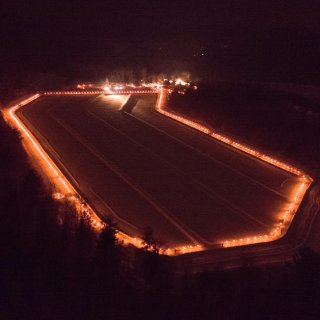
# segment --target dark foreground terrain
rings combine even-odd
[[[30,166],[18,138],[18,134],[7,127],[1,119],[0,124],[0,161],[1,165],[0,220],[1,267],[0,280],[0,319],[175,319],[318,319],[320,314],[319,300],[320,296],[320,256],[306,248],[297,253],[294,263],[276,267],[262,268],[252,268],[244,266],[238,270],[226,272],[219,270],[213,272],[194,275],[188,274],[187,269],[184,274],[176,275],[170,267],[170,260],[144,250],[135,250],[118,246],[115,241],[113,228],[107,228],[99,235],[94,233],[83,216],[79,218],[67,204],[53,202],[44,188],[42,182]]]

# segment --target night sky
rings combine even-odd
[[[1,68],[3,72],[25,70],[63,74],[84,74],[92,66],[99,66],[102,73],[114,68],[145,68],[158,72],[189,71],[203,77],[267,80],[303,81],[307,78],[317,79],[320,69],[319,63],[320,49],[320,2],[307,0],[229,1],[214,0],[210,1],[66,1],[1,1]]]

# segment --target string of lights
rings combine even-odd
[[[89,91],[48,91],[41,93],[44,95],[89,95],[106,94],[110,95],[117,94],[121,95],[122,94],[144,94],[159,93],[159,91],[157,90],[120,90],[110,91],[112,90],[107,91],[103,90],[91,90]]]
[[[221,142],[272,165],[299,177],[303,181],[298,184],[297,191],[295,192],[292,200],[282,214],[280,221],[268,233],[261,235],[250,236],[237,239],[225,240],[220,244],[224,247],[238,246],[271,241],[275,240],[283,236],[288,229],[292,220],[300,205],[304,195],[312,183],[313,179],[301,170],[257,151],[231,139],[214,132],[210,129],[184,117],[167,111],[163,108],[165,101],[164,94],[165,90],[161,90],[158,97],[155,108],[161,114],[202,132]]]
[[[76,190],[45,151],[41,145],[16,114],[17,110],[41,97],[41,94],[36,94],[15,105],[10,108],[8,114],[11,121],[9,120],[20,132],[25,139],[29,142],[29,146],[34,156],[39,159],[38,163],[45,172],[48,177],[54,184],[56,189],[52,197],[57,200],[66,200],[71,203],[78,212],[85,215],[94,229],[99,232],[106,226],[106,223],[102,220],[99,217],[89,204],[83,200],[79,193]],[[175,255],[204,250],[203,247],[198,244],[196,245],[183,245],[172,248],[168,247],[162,247],[158,248],[160,254],[169,255]],[[143,239],[136,237],[132,237],[118,230],[116,233],[117,240],[125,245],[129,245],[130,244],[140,248],[146,247],[146,243]],[[83,92],[77,93],[72,93],[65,91],[61,93],[57,92],[47,92],[42,95],[49,95],[72,94],[76,95],[81,94],[88,94]],[[100,90],[99,93],[90,91],[90,94],[101,94]],[[145,91],[141,93],[155,93],[150,91]],[[128,94],[127,90],[126,92],[122,92],[122,94]],[[154,249],[151,245],[150,249]]]
[[[112,94],[157,93],[158,97],[155,108],[160,113],[168,117],[195,129],[212,137],[234,148],[297,176],[302,180],[297,187],[292,200],[284,211],[280,220],[268,233],[236,239],[226,240],[222,241],[220,245],[226,247],[238,246],[271,241],[279,238],[285,234],[292,220],[294,215],[299,207],[305,193],[313,181],[311,177],[302,172],[301,170],[263,154],[255,150],[226,137],[214,132],[210,129],[193,121],[167,111],[162,108],[165,101],[164,94],[164,90],[123,90],[109,93]],[[76,209],[86,214],[93,227],[100,231],[106,224],[101,220],[88,203],[86,203],[44,150],[36,139],[17,116],[16,111],[20,108],[28,104],[37,99],[42,95],[90,95],[105,94],[105,91],[49,91],[41,94],[36,94],[9,109],[9,114],[15,125],[24,136],[31,144],[38,155],[51,173],[51,176],[55,182],[57,190],[54,195],[54,199],[66,199],[74,204]],[[204,250],[203,246],[197,244],[195,245],[185,245],[172,248],[159,247],[159,254],[174,255]],[[136,237],[132,237],[118,230],[117,237],[124,245],[131,244],[140,248],[146,245],[142,239]]]

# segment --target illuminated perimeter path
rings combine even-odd
[[[285,234],[312,179],[301,171],[215,133],[210,130],[191,121],[163,110],[167,92],[119,92],[107,95],[97,92],[48,92],[34,97],[10,109],[9,116],[33,147],[39,161],[46,165],[48,173],[56,183],[59,197],[67,197],[74,200],[78,207],[85,207],[92,220],[94,226],[99,227],[110,217],[116,222],[118,229],[122,231],[119,236],[123,241],[142,245],[142,237],[150,230],[161,246],[161,252],[168,254],[183,253],[207,248],[237,246],[275,240]]]

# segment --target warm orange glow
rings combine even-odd
[[[41,96],[37,94],[25,100],[21,103],[13,107],[9,110],[9,114],[17,127],[20,131],[31,143],[33,147],[44,162],[53,175],[59,182],[63,188],[62,193],[71,193],[71,190],[66,180],[61,177],[58,170],[51,160],[44,151],[40,145],[29,131],[19,119],[16,115],[15,112],[17,109],[35,100]]]
[[[38,160],[38,165],[43,169],[47,176],[53,183],[56,189],[53,194],[53,198],[57,200],[57,201],[65,199],[71,203],[75,207],[77,211],[85,214],[88,218],[93,228],[99,233],[106,224],[99,218],[90,205],[83,200],[76,190],[68,180],[62,173],[53,161],[44,150],[40,144],[32,134],[15,113],[20,108],[37,99],[42,95],[36,94],[16,105],[10,108],[6,120],[13,124],[20,132],[24,138],[28,141],[33,150],[32,151],[33,156]],[[159,248],[159,254],[174,255],[204,250],[199,244],[194,246],[184,246],[173,248]],[[143,240],[136,237],[132,237],[120,231],[117,231],[116,236],[119,242],[125,245],[133,245],[139,248],[145,247],[145,243]],[[96,94],[101,93],[100,91],[76,92],[62,91],[64,92],[47,92],[43,95],[51,95],[76,94],[74,95]],[[117,91],[116,94],[145,93],[154,93],[158,91],[129,91],[121,92]]]
[[[125,94],[144,94],[159,93],[159,91],[157,90],[119,90],[113,91],[111,90],[107,92],[104,89],[103,91],[99,90],[91,91],[92,90],[88,91],[48,91],[43,93],[43,95],[88,95],[107,94],[118,94],[116,95]]]
[[[150,94],[158,93],[158,97],[155,108],[160,113],[206,134],[236,149],[246,153],[301,178],[301,182],[294,193],[292,200],[281,215],[282,219],[266,234],[240,238],[223,241],[221,244],[224,247],[238,246],[271,241],[279,238],[285,234],[302,200],[305,193],[311,184],[313,180],[299,169],[272,158],[235,141],[214,132],[210,129],[193,121],[167,111],[163,110],[163,106],[165,102],[165,92],[170,93],[170,90],[120,90],[109,94],[133,94],[137,93]],[[88,217],[93,227],[99,232],[106,224],[101,220],[88,203],[83,200],[76,190],[45,151],[36,139],[15,113],[20,107],[24,106],[40,97],[40,94],[36,94],[16,105],[10,108],[8,113],[11,123],[20,131],[23,136],[31,145],[41,167],[45,167],[48,178],[54,183],[56,190],[53,196],[56,200],[66,199],[72,203],[79,212],[84,212]],[[199,251],[204,250],[204,246],[198,245],[184,245],[173,248],[159,248],[160,254],[175,255]],[[130,244],[140,248],[145,246],[145,242],[141,239],[135,237],[131,237],[123,232],[117,231],[117,239],[121,242],[126,245]],[[42,95],[90,95],[105,94],[105,91],[56,91],[52,92],[46,92]]]
[[[155,107],[158,112],[164,115],[180,122],[187,125],[204,133],[209,134],[210,130],[207,128],[196,123],[196,122],[189,120],[185,118],[166,111],[162,109],[163,105],[163,100],[164,102],[163,95],[164,90],[161,90],[159,95],[158,100]]]
[[[311,177],[304,173],[299,169],[272,158],[233,140],[216,133],[212,130],[193,121],[167,111],[163,110],[165,100],[164,95],[166,90],[161,90],[159,94],[155,109],[160,113],[170,118],[180,122],[206,134],[217,140],[226,144],[234,148],[252,156],[301,178],[302,182],[298,184],[297,189],[293,197],[293,199],[289,204],[287,208],[282,215],[282,218],[279,223],[275,225],[269,234],[246,237],[246,241],[239,239],[227,240],[222,243],[223,247],[237,246],[272,241],[279,238],[285,234],[289,227],[294,215],[298,209],[300,205],[304,195],[311,184],[313,180]]]
[[[190,84],[186,82],[180,78],[179,78],[175,80],[175,85],[178,85],[185,86]]]

